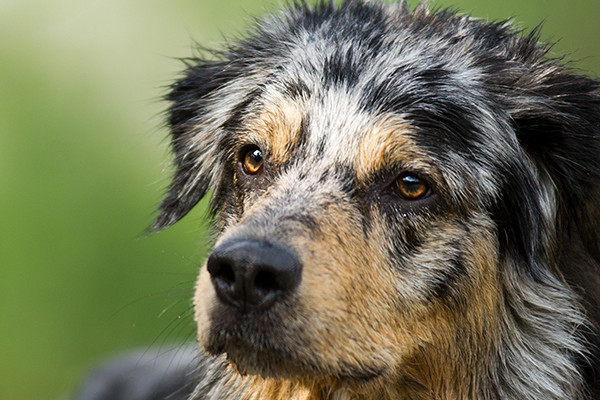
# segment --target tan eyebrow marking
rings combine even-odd
[[[260,115],[249,122],[244,129],[244,141],[253,141],[258,145],[267,146],[269,153],[269,162],[274,165],[281,165],[287,161],[292,150],[299,141],[303,115],[301,109],[301,105],[288,99],[279,98],[263,110]]]
[[[358,180],[363,181],[376,172],[383,169],[387,166],[400,164],[416,170],[428,170],[430,165],[425,154],[419,154],[418,148],[410,136],[415,131],[407,121],[396,115],[384,115],[378,117],[373,126],[364,132],[358,146],[358,153],[354,162],[354,166]]]

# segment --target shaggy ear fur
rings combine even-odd
[[[584,77],[557,70],[551,65],[543,65],[530,72],[530,84],[523,90],[511,112],[518,137],[525,149],[549,172],[561,195],[571,204],[581,207],[584,203],[597,202],[597,191],[600,185],[600,94],[597,81]]]
[[[559,228],[576,227],[588,250],[598,257],[598,215],[600,188],[600,92],[598,82],[592,79],[573,74],[551,61],[532,66],[519,85],[508,86],[514,88],[520,87],[517,93],[512,93],[511,115],[518,138],[526,152],[532,157],[539,168],[549,175],[557,193]]]
[[[520,144],[539,170],[538,176],[532,178],[543,185],[550,185],[558,208],[555,215],[545,217],[558,220],[558,230],[575,229],[587,248],[600,261],[598,229],[600,184],[600,90],[598,81],[575,73],[567,68],[561,60],[546,58],[549,48],[539,43],[539,27],[529,35],[513,41],[511,46],[497,47],[498,54],[482,54],[477,63],[485,70],[489,85],[495,94],[497,103],[505,106]],[[525,231],[507,232],[506,237],[525,238],[533,229],[543,232],[551,226],[540,230],[537,224],[543,222],[544,216],[529,215],[523,219],[513,214],[517,209],[530,210],[535,214],[543,212],[544,204],[533,204],[523,207],[526,194],[513,193],[521,204],[504,204],[508,209],[500,213],[511,222],[505,225],[512,228],[523,226]],[[531,193],[525,182],[508,182],[506,191]],[[537,221],[531,227],[523,221]]]
[[[540,240],[552,241],[545,251],[555,253],[551,258],[559,263],[553,266],[580,295],[589,318],[593,321],[600,321],[600,270],[600,199],[600,86],[598,81],[572,72],[558,61],[544,58],[546,49],[537,44],[538,34],[534,32],[519,45],[512,59],[502,65],[509,73],[492,74],[502,80],[493,83],[508,109],[519,143],[535,164],[539,172],[536,179],[549,195],[547,201],[554,204],[541,205],[540,211],[555,221],[555,225],[542,229],[530,226],[528,230],[541,232]],[[597,331],[588,333],[588,340],[594,348],[589,353],[591,364],[600,365],[600,337]],[[583,366],[596,391],[600,389],[600,379],[593,374],[596,367]],[[512,220],[511,225],[517,226],[524,222]],[[599,327],[587,327],[594,330]]]
[[[175,154],[175,162],[176,170],[167,194],[160,206],[160,212],[151,229],[160,230],[172,225],[187,214],[219,179],[222,161],[218,156],[219,140],[223,135],[219,107],[224,108],[220,103],[217,93],[237,76],[238,72],[225,61],[196,61],[187,70],[184,77],[173,85],[167,99],[173,103],[168,111],[171,134],[171,144]]]

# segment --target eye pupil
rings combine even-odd
[[[257,147],[252,147],[245,152],[243,159],[243,164],[244,170],[247,174],[251,174],[253,175],[258,173],[261,171],[263,164],[263,155],[261,150]]]
[[[425,196],[429,192],[429,188],[425,181],[413,174],[405,173],[398,178],[397,183],[397,188],[398,192],[404,199],[411,200],[416,200],[421,198]]]

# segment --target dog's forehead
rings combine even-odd
[[[284,30],[278,25],[267,26],[265,35],[250,40],[253,46],[262,49],[262,59],[253,59],[252,80],[246,75],[239,82],[255,82],[260,92],[260,110],[253,113],[252,135],[262,136],[270,148],[274,163],[284,165],[295,153],[303,155],[298,159],[320,165],[341,164],[352,168],[358,178],[365,177],[388,165],[410,167],[418,163],[417,169],[441,169],[458,181],[467,171],[481,187],[494,188],[498,180],[493,175],[494,160],[511,158],[519,147],[512,130],[505,110],[489,101],[490,94],[485,72],[475,50],[478,46],[470,38],[469,30],[478,28],[466,18],[457,19],[453,24],[431,25],[429,30],[391,14],[384,17],[380,24],[368,24],[359,29],[343,32],[336,29],[333,19],[297,26],[292,30]]]
[[[473,110],[474,97],[485,95],[478,88],[478,69],[469,67],[469,57],[432,60],[426,45],[406,49],[404,53],[382,52],[367,62],[347,48],[326,48],[332,44],[323,39],[311,44],[303,53],[294,55],[268,75],[275,83],[263,83],[264,90],[258,119],[273,126],[269,129],[280,133],[269,137],[278,148],[274,151],[278,160],[284,161],[285,152],[279,149],[291,149],[290,143],[301,142],[305,152],[333,161],[360,160],[362,155],[382,152],[377,143],[386,148],[393,139],[396,151],[400,142],[416,151],[418,144],[408,138],[424,122],[429,135],[427,148],[435,147],[435,127],[444,130],[448,144],[457,143],[451,136],[455,133],[464,134],[470,125],[484,126],[474,118],[486,118],[486,103],[480,104]],[[499,131],[495,126],[486,132]],[[448,123],[454,123],[459,128],[450,127]],[[497,123],[491,117],[489,123]]]
[[[457,202],[463,186],[472,185],[472,192],[496,196],[499,185],[498,177],[489,166],[497,157],[496,153],[510,151],[503,142],[497,122],[480,110],[465,112],[453,110],[451,104],[442,109],[423,92],[417,107],[432,115],[412,113],[396,109],[365,107],[364,98],[366,92],[346,85],[313,88],[301,95],[292,95],[279,82],[266,85],[247,129],[243,130],[245,143],[250,141],[267,147],[271,163],[277,167],[298,166],[302,175],[322,176],[326,173],[343,170],[341,177],[352,176],[356,186],[366,188],[377,182],[383,184],[382,178],[407,171],[422,173],[457,196]],[[455,119],[450,120],[442,113],[449,109],[453,111]],[[394,94],[400,97],[404,94],[397,89]],[[431,92],[431,98],[440,94]],[[473,140],[464,139],[472,136]]]
[[[250,139],[268,146],[272,164],[282,165],[292,161],[309,162],[315,166],[343,165],[351,169],[359,180],[363,180],[390,164],[419,165],[420,169],[427,165],[424,152],[419,148],[411,137],[414,132],[409,122],[400,115],[389,113],[373,113],[361,108],[359,96],[342,88],[332,88],[312,96],[301,98],[291,98],[275,91],[268,91],[262,102],[262,109],[248,125],[246,132]]]

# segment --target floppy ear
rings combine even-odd
[[[152,226],[151,230],[160,230],[172,225],[187,214],[219,179],[222,161],[218,155],[219,141],[223,135],[219,115],[219,90],[237,76],[235,69],[229,68],[226,61],[200,61],[188,68],[183,78],[173,84],[167,98],[172,104],[168,111],[168,121],[171,132],[171,143],[175,156],[175,172],[167,194],[159,208],[159,214]]]
[[[525,149],[542,166],[547,169],[565,200],[570,200],[570,204],[597,202],[600,185],[600,94],[598,82],[586,77],[556,71],[544,77],[532,77],[532,85],[520,96],[522,101],[518,101],[513,110],[512,115],[518,138]]]
[[[509,93],[511,108],[510,112],[518,139],[525,150],[533,159],[539,168],[545,170],[550,177],[558,195],[560,223],[576,227],[581,238],[589,245],[587,250],[598,251],[598,236],[600,185],[600,97],[599,82],[591,78],[575,74],[552,60],[546,60],[525,67],[526,75],[519,77],[519,81],[510,86],[512,93]]]

